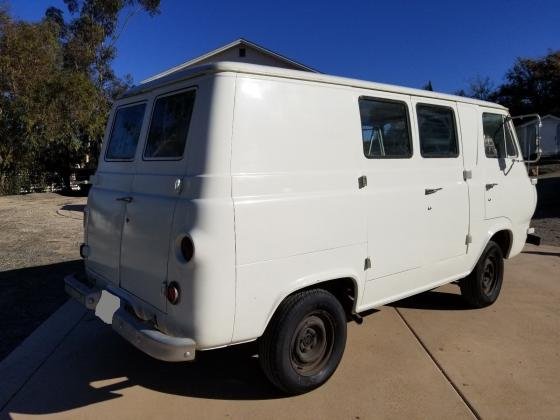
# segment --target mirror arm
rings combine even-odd
[[[537,122],[536,127],[536,136],[535,140],[536,144],[536,158],[532,160],[527,160],[523,159],[519,161],[521,161],[529,164],[538,162],[540,159],[542,154],[542,150],[540,146],[540,142],[541,138],[540,134],[540,130],[542,126],[542,121],[540,116],[537,112],[532,114],[526,114],[518,116],[509,117],[511,120],[518,119],[522,120],[526,118],[536,118]]]

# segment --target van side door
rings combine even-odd
[[[469,188],[464,176],[464,165],[461,150],[461,134],[458,128],[457,108],[455,102],[426,98],[413,98],[414,112],[419,137],[422,173],[424,202],[423,209],[424,214],[423,221],[425,227],[424,248],[424,265],[431,266],[465,255],[467,251],[466,237],[469,232]],[[443,276],[455,274],[450,266],[450,271],[440,266],[443,270],[433,274]]]
[[[368,254],[371,260],[371,268],[367,269],[365,301],[374,301],[401,293],[409,286],[398,279],[422,265],[423,229],[423,205],[424,195],[420,163],[414,152],[411,119],[410,114],[412,109],[409,96],[373,91],[371,96],[363,96],[358,99],[361,123],[362,145],[362,171],[368,182],[362,189],[367,224]]]
[[[188,88],[179,91],[158,95],[153,99],[151,117],[141,156],[138,162],[126,211],[121,244],[121,270],[120,283],[121,287],[162,311],[166,311],[166,300],[164,294],[164,286],[167,279],[167,268],[170,243],[170,235],[176,203],[183,188],[183,181],[186,171],[186,160],[184,153],[195,102],[196,89]]]

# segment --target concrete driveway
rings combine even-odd
[[[451,285],[388,306],[366,317],[362,325],[350,324],[347,349],[339,369],[327,384],[314,392],[293,398],[282,397],[267,382],[258,367],[252,344],[204,353],[193,364],[168,364],[154,360],[136,350],[111,331],[109,327],[75,307],[66,308],[72,316],[59,315],[59,320],[30,338],[0,365],[0,389],[5,385],[3,408],[0,417],[27,417],[31,415],[48,415],[65,418],[267,418],[318,419],[419,418],[560,418],[560,247],[527,247],[523,254],[508,262],[501,297],[493,307],[472,311],[463,305],[457,286]],[[56,329],[60,338],[49,344],[50,332]],[[35,354],[45,354],[32,363]]]

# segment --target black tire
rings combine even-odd
[[[504,265],[502,249],[494,242],[490,240],[475,267],[470,274],[459,282],[461,293],[465,300],[472,306],[476,308],[480,308],[488,306],[494,303],[499,296],[503,280]]]
[[[269,380],[279,389],[288,394],[302,394],[320,386],[328,380],[336,369],[343,355],[346,342],[346,315],[339,301],[330,293],[320,288],[298,292],[290,296],[280,305],[269,324],[264,334],[259,340],[259,358],[262,369]]]

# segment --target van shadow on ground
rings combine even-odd
[[[266,400],[286,397],[269,383],[259,367],[256,343],[251,343],[205,352],[198,352],[196,362],[178,363],[167,363],[156,360],[142,353],[113,332],[110,326],[104,324],[89,313],[76,327],[15,400],[7,406],[10,413],[43,414],[60,412],[122,397],[128,389],[137,386],[174,396],[227,400]],[[432,291],[392,304],[397,307],[413,307],[423,309],[460,310],[467,309],[460,296],[452,293]]]
[[[64,291],[64,283],[63,279],[68,273],[83,271],[83,262],[79,260],[73,260],[59,263],[4,271],[0,271],[0,361],[6,356],[67,300],[67,296]]]
[[[473,308],[467,304],[459,292],[454,293],[438,290],[433,290],[418,294],[402,300],[392,303],[389,305],[397,308],[403,308],[429,310],[472,310]]]
[[[251,343],[205,352],[198,352],[196,362],[168,363],[155,360],[135,348],[115,333],[110,326],[103,323],[91,314],[87,314],[19,394],[6,408],[10,413],[31,414],[51,414],[99,403],[121,397],[132,387],[140,387],[175,396],[228,400],[262,400],[285,397],[269,384],[259,367],[255,343]]]

